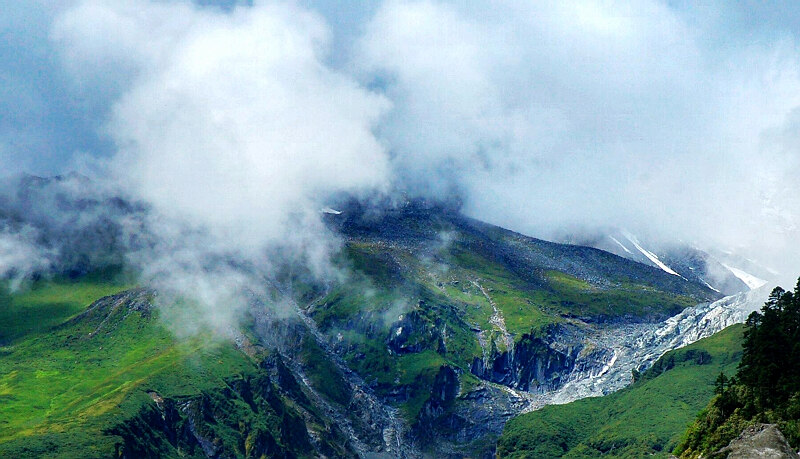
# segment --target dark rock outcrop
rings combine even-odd
[[[418,415],[413,431],[414,436],[423,444],[431,444],[435,442],[435,438],[447,432],[458,430],[463,421],[452,416],[451,410],[453,407],[460,390],[460,383],[457,372],[449,365],[443,365],[438,372],[431,387],[431,395],[424,403]]]
[[[357,455],[349,446],[349,440],[342,432],[299,405],[287,403],[284,395],[273,383],[265,371],[258,374],[233,378],[222,388],[205,391],[199,395],[190,397],[163,398],[155,392],[148,393],[155,403],[145,405],[138,414],[108,430],[107,434],[119,437],[116,455],[123,458],[146,457],[172,457],[181,455],[215,457],[300,457],[308,456],[353,457]],[[316,426],[313,436],[308,426]],[[321,432],[319,426],[327,426]]]
[[[576,359],[582,347],[579,343],[572,347],[558,349],[551,344],[552,340],[539,337],[526,333],[511,349],[501,352],[494,351],[489,357],[488,362],[480,358],[474,360],[470,370],[475,375],[482,379],[528,392],[541,392],[555,390],[564,384],[576,363]]]

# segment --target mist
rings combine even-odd
[[[434,195],[457,189],[463,196],[468,215],[545,238],[564,232],[616,226],[657,239],[743,252],[791,278],[797,274],[800,204],[790,178],[799,172],[796,136],[800,83],[794,34],[742,45],[709,46],[718,37],[712,26],[657,1],[622,5],[588,2],[498,2],[486,7],[458,2],[385,2],[366,28],[353,61],[364,82],[379,78],[395,107],[379,131],[393,148],[395,169],[407,185]]]
[[[256,1],[252,3],[131,0],[77,0],[68,2],[40,2],[28,21],[12,21],[11,32],[26,38],[21,48],[41,50],[3,73],[35,74],[50,86],[17,91],[13,103],[27,110],[51,113],[45,124],[0,119],[0,164],[7,175],[23,171],[46,175],[76,170],[89,176],[99,203],[118,195],[135,204],[134,212],[96,210],[83,220],[73,213],[41,211],[47,218],[2,227],[0,234],[0,274],[21,278],[67,258],[66,244],[42,243],[41,232],[70,223],[85,229],[102,217],[117,225],[114,250],[169,302],[188,297],[198,305],[192,324],[226,333],[241,317],[252,294],[261,294],[282,263],[296,263],[321,280],[342,277],[330,260],[342,243],[323,224],[320,211],[341,194],[363,199],[400,192],[437,200],[458,200],[470,216],[544,239],[614,227],[666,243],[681,241],[709,251],[731,251],[776,271],[776,281],[789,285],[800,272],[800,196],[793,185],[800,174],[800,67],[797,24],[765,11],[753,11],[755,19],[743,22],[740,7],[718,2],[703,9],[651,0],[620,6],[601,2],[468,2],[387,0],[331,7],[328,2]],[[89,262],[104,251],[86,247]],[[11,2],[22,15],[26,2]],[[762,15],[773,27],[758,25]],[[188,317],[169,319],[186,324]]]
[[[264,297],[267,284],[280,265],[297,262],[321,279],[335,276],[329,259],[339,243],[322,225],[321,212],[330,194],[384,191],[390,179],[388,152],[371,132],[390,105],[384,96],[362,87],[352,78],[324,64],[332,36],[322,17],[290,3],[267,3],[223,9],[182,2],[81,1],[58,17],[53,26],[52,39],[63,52],[64,65],[77,82],[113,88],[108,92],[116,95],[101,128],[114,142],[116,151],[108,158],[94,162],[102,177],[111,179],[123,195],[147,204],[146,228],[153,236],[151,245],[128,252],[128,262],[136,266],[144,282],[158,289],[161,303],[188,302],[200,309],[186,314],[171,308],[164,315],[182,330],[209,327],[221,333],[234,328],[253,293]],[[272,255],[279,249],[292,255],[276,261]]]

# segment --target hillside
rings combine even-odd
[[[503,458],[548,457],[582,458],[607,457],[633,458],[653,455],[667,457],[680,440],[687,425],[713,395],[715,378],[722,372],[731,372],[740,361],[743,326],[734,325],[717,334],[686,347],[665,354],[631,386],[608,396],[584,399],[563,405],[554,405],[522,415],[508,422],[498,443],[498,456]]]
[[[513,410],[473,419],[482,402],[500,405],[531,403],[492,393],[498,389],[487,382],[521,391],[519,397],[556,390],[583,367],[603,366],[612,357],[609,351],[586,343],[586,335],[624,323],[654,323],[696,304],[719,297],[706,287],[599,250],[542,241],[464,217],[445,208],[420,202],[408,202],[404,206],[379,213],[356,206],[345,206],[341,215],[328,215],[330,225],[347,239],[343,261],[353,274],[345,285],[324,287],[305,301],[302,309],[346,363],[372,385],[377,394],[399,403],[412,426],[449,425],[449,429],[417,429],[422,444],[458,444],[460,438],[494,437]],[[456,396],[433,411],[428,394],[446,366],[456,374],[450,389]]]
[[[767,290],[800,269],[800,85],[800,2],[648,0],[630,1],[282,0],[9,0],[0,7],[0,363],[0,458],[463,459],[581,457],[702,459],[774,445],[800,459],[800,407],[800,291]]]
[[[322,453],[340,456],[354,455],[344,434],[322,418],[300,392],[293,398],[277,388],[268,370],[281,365],[262,348],[217,341],[203,335],[179,341],[158,321],[158,312],[151,304],[153,292],[85,278],[77,282],[39,283],[22,295],[4,295],[0,306],[16,310],[12,322],[4,322],[4,335],[14,343],[0,347],[0,456],[6,457],[204,457],[215,454],[230,456],[314,457]],[[35,325],[29,318],[39,309],[48,319]],[[103,296],[86,308],[88,298]],[[308,429],[318,433],[313,444]],[[102,295],[125,290],[112,296]]]
[[[208,332],[178,340],[159,319],[159,307],[182,308],[181,304],[159,304],[157,292],[139,288],[117,269],[72,271],[72,276],[37,281],[22,290],[0,294],[0,315],[6,319],[0,329],[0,398],[0,454],[29,457],[47,451],[59,456],[107,456],[111,450],[166,456],[209,454],[244,456],[258,451],[269,456],[355,456],[369,453],[418,458],[420,454],[482,455],[491,451],[505,421],[569,382],[590,377],[617,359],[613,342],[625,333],[632,336],[691,305],[716,299],[718,294],[707,287],[596,249],[549,243],[467,218],[443,206],[408,201],[397,207],[365,208],[354,202],[342,206],[342,213],[326,215],[328,226],[344,240],[335,262],[343,277],[314,281],[301,270],[288,269],[270,283],[270,294],[295,308],[278,315],[263,298],[253,298],[239,330],[232,330],[229,339],[212,339]]]

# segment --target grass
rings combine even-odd
[[[425,403],[430,397],[430,389],[441,366],[447,363],[440,355],[432,351],[427,351],[417,354],[411,354],[404,356],[398,364],[399,384],[410,386],[417,389],[411,391],[409,400],[402,406],[403,412],[407,419],[415,419]]]
[[[101,297],[117,293],[131,287],[132,285],[113,280],[93,279],[78,282],[60,279],[53,281],[38,281],[18,292],[11,292],[8,285],[0,285],[0,345],[8,344],[27,336],[45,332],[85,309],[90,303]]]
[[[52,311],[51,304],[68,305],[54,309],[62,312],[37,329],[31,323],[31,314],[10,315],[2,326],[8,330],[24,329],[13,344],[0,348],[0,456],[5,447],[17,452],[19,447],[48,450],[47,442],[71,442],[83,448],[95,445],[107,453],[113,440],[100,435],[102,431],[134,415],[146,400],[146,391],[153,390],[166,397],[194,394],[223,384],[223,378],[252,371],[254,364],[230,344],[225,344],[203,336],[178,342],[155,318],[155,311],[149,314],[119,309],[101,317],[85,316],[80,320],[63,322],[97,298],[115,292],[124,286],[89,281],[66,283],[42,283],[16,296],[12,295],[10,303],[21,309]],[[59,449],[59,455],[70,455],[67,450]],[[49,328],[50,333],[39,333]]]
[[[632,265],[632,276],[601,276],[597,284],[556,269],[523,265],[504,256],[515,247],[501,241],[506,233],[496,228],[485,234],[446,222],[408,217],[382,229],[382,239],[349,240],[337,261],[353,277],[316,302],[324,287],[317,285],[299,286],[303,304],[314,301],[308,311],[321,330],[335,343],[340,336],[344,360],[380,394],[396,396],[404,416],[413,423],[429,398],[434,379],[444,364],[459,371],[462,392],[478,386],[478,379],[468,372],[474,359],[485,356],[477,332],[488,340],[488,348],[505,349],[500,327],[491,322],[495,305],[504,318],[506,330],[517,340],[574,316],[591,319],[658,314],[675,311],[696,301],[676,291],[647,284],[650,274]],[[107,456],[117,440],[101,433],[139,414],[143,406],[153,405],[147,391],[155,391],[164,397],[191,397],[222,390],[232,375],[251,375],[259,371],[251,360],[232,346],[203,335],[177,341],[153,314],[121,310],[100,316],[75,317],[93,301],[131,287],[119,273],[101,271],[77,280],[61,279],[36,281],[26,291],[14,292],[0,285],[0,456],[34,455],[57,451],[59,456]],[[311,384],[330,400],[344,404],[351,398],[342,376],[313,340],[304,340],[299,357]],[[390,352],[387,343],[400,316],[414,312],[414,331],[409,335],[415,351]],[[550,258],[569,258],[565,266],[584,259],[556,244],[530,244]],[[583,410],[572,417],[585,433],[598,419],[595,412]],[[228,400],[227,413],[247,413],[240,400]],[[620,265],[614,257],[599,257],[604,266]],[[437,236],[444,230],[452,236],[446,243]],[[233,442],[236,433],[219,434]],[[654,384],[662,375],[639,385]],[[678,366],[664,375],[681,373]],[[404,240],[406,232],[415,236]]]
[[[306,369],[306,373],[312,385],[320,392],[330,399],[342,405],[346,406],[349,404],[352,394],[343,376],[339,370],[330,360],[326,358],[324,352],[313,339],[309,337],[305,337],[302,342],[302,351],[300,354],[301,359]]]
[[[637,458],[647,456],[668,457],[688,425],[712,397],[714,380],[721,371],[729,373],[735,369],[741,356],[742,325],[734,325],[713,336],[681,349],[666,354],[638,381],[627,388],[604,397],[583,399],[569,404],[548,406],[540,410],[522,415],[508,422],[498,444],[498,456],[506,458],[564,457],[569,458],[618,457]],[[707,353],[711,359],[696,359],[700,353]]]
[[[542,275],[547,279],[551,290],[544,301],[548,302],[550,307],[557,309],[564,313],[587,317],[649,317],[661,314],[673,315],[690,306],[697,304],[697,300],[687,295],[677,295],[658,290],[648,285],[629,282],[616,282],[610,287],[599,288],[565,273],[549,270]]]

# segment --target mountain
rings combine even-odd
[[[65,176],[43,177],[24,175],[0,179],[0,256],[6,264],[10,258],[6,252],[15,245],[28,247],[17,258],[24,256],[28,260],[17,260],[17,264],[27,267],[28,272],[16,273],[20,276],[29,277],[52,274],[77,277],[108,266],[120,267],[126,262],[126,254],[153,243],[143,221],[147,210],[146,205],[126,199],[101,187],[82,175],[70,174]],[[3,240],[10,236],[18,236],[13,244]],[[5,266],[0,266],[0,275],[5,275]]]
[[[669,453],[678,445],[686,426],[714,394],[714,380],[720,373],[733,371],[741,358],[742,325],[738,324],[681,349],[668,352],[660,358],[630,386],[604,397],[587,398],[563,405],[553,405],[517,417],[508,422],[498,443],[498,458],[549,457],[590,458],[601,457],[669,457]]]
[[[663,242],[655,242],[621,229],[607,229],[563,235],[559,239],[564,242],[598,248],[641,263],[656,267],[670,274],[703,284],[725,295],[732,295],[752,289],[757,289],[765,284],[776,275],[755,262],[728,252],[703,250],[693,245],[681,241]]]
[[[158,318],[166,311],[193,314],[191,304],[160,304],[159,293],[137,285],[133,276],[117,267],[113,244],[104,246],[110,257],[63,258],[82,261],[81,269],[59,269],[56,278],[41,274],[26,290],[5,290],[0,299],[0,313],[5,319],[0,338],[0,420],[0,456],[22,457],[47,452],[59,456],[197,456],[348,457],[374,455],[389,457],[490,456],[505,423],[519,413],[549,404],[612,392],[629,384],[632,370],[643,371],[663,353],[713,333],[738,320],[749,303],[747,296],[726,298],[704,284],[594,248],[542,241],[465,217],[452,206],[407,199],[393,205],[342,201],[323,212],[327,226],[344,243],[335,260],[337,275],[320,280],[293,266],[266,280],[268,297],[253,296],[239,327],[222,340],[203,330],[177,338],[182,323]],[[144,211],[121,200],[87,202],[88,207],[110,205],[127,214]],[[268,298],[280,298],[280,310],[267,304]]]

